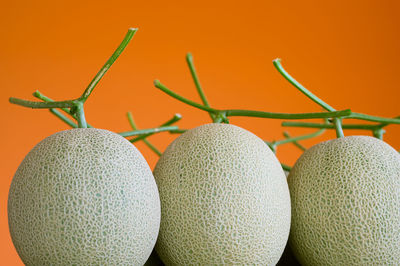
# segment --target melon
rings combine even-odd
[[[292,204],[292,223],[289,242],[296,256],[302,265],[400,265],[400,155],[388,144],[378,139],[367,136],[349,136],[320,143],[305,151],[295,164],[290,172],[288,180]]]
[[[158,234],[160,219],[160,203],[157,187],[151,170],[140,152],[127,140],[115,133],[100,129],[86,128],[62,131],[45,138],[28,153],[18,168],[10,186],[8,202],[8,218],[11,237],[18,254],[26,265],[143,265],[152,252]]]
[[[282,254],[289,235],[290,223],[290,199],[286,177],[280,164],[270,148],[259,138],[251,132],[230,124],[206,124],[190,130],[186,132],[172,142],[157,162],[154,172],[160,195],[162,216],[159,237],[156,244],[156,250],[163,262],[167,265],[275,265]]]

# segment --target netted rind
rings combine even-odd
[[[8,206],[9,227],[13,242],[19,255],[26,265],[143,265],[149,256],[157,238],[160,220],[160,205],[157,187],[150,168],[141,154],[131,143],[122,137],[109,131],[97,129],[73,129],[56,133],[43,140],[30,151],[19,167],[14,177],[10,188]]]
[[[159,160],[154,171],[154,175],[160,192],[162,219],[156,249],[162,260],[167,265],[275,265],[283,252],[288,237],[290,225],[290,199],[285,175],[276,157],[262,140],[253,134],[236,126],[224,124],[207,124],[188,131],[171,143]]]
[[[400,265],[400,154],[383,141],[367,136],[350,136],[321,143],[312,147],[301,156],[290,172],[288,179],[292,203],[292,224],[289,243],[302,265]]]

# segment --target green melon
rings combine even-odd
[[[324,142],[316,145],[307,150],[299,159],[290,172],[288,179],[292,203],[292,224],[289,242],[296,256],[302,265],[400,265],[400,155],[391,146],[380,140],[366,136],[351,136]]]
[[[25,265],[143,265],[152,251],[158,234],[160,219],[160,205],[158,191],[151,170],[140,152],[128,141],[122,137],[109,131],[97,129],[74,129],[59,132],[46,138],[33,148],[24,159],[13,178],[9,193],[8,206],[9,227],[13,243]]]
[[[154,172],[160,195],[162,217],[159,236],[155,249],[166,265],[275,265],[282,254],[288,237],[290,225],[290,199],[285,175],[278,160],[263,140],[251,133],[237,126],[225,124],[207,124],[188,131],[170,144],[156,165]]]

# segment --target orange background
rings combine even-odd
[[[280,57],[285,68],[304,85],[337,109],[351,108],[353,111],[389,117],[398,115],[400,60],[399,18],[400,4],[396,1],[167,1],[3,1],[1,5],[0,80],[1,97],[0,112],[2,124],[1,141],[0,246],[1,265],[22,265],[9,236],[7,221],[7,195],[12,176],[26,153],[44,137],[68,127],[45,110],[32,110],[9,104],[7,98],[11,96],[33,100],[32,93],[37,89],[49,97],[60,100],[78,97],[93,77],[119,44],[129,27],[140,28],[128,47],[99,84],[86,105],[86,119],[94,126],[119,132],[130,130],[125,114],[131,110],[139,127],[146,128],[157,126],[179,111],[184,117],[178,124],[181,128],[190,128],[210,121],[206,113],[183,104],[165,95],[153,86],[152,81],[156,78],[177,92],[191,99],[200,102],[185,62],[185,52],[192,52],[201,82],[212,106],[219,108],[237,108],[281,112],[316,112],[322,109],[306,98],[280,76],[271,63],[274,58]],[[231,123],[237,124],[268,140],[282,139],[281,121],[256,118],[232,118]],[[301,152],[291,144],[279,148],[277,156],[284,162],[292,165]],[[400,147],[400,125],[386,127],[385,140],[398,150]],[[164,149],[175,136],[164,133],[150,138],[159,149]],[[141,143],[136,145],[143,153],[152,168],[158,158]],[[335,136],[331,131],[316,139],[304,142],[306,146]],[[309,129],[286,129],[294,135],[314,131]],[[364,131],[345,131],[345,134],[371,134]]]

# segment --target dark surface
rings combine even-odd
[[[156,252],[154,248],[149,258],[145,264],[143,265],[146,266],[160,266],[164,265],[164,264],[159,257]]]
[[[299,266],[300,264],[295,257],[289,245],[290,244],[287,244],[281,258],[280,259],[277,264],[277,266]]]

